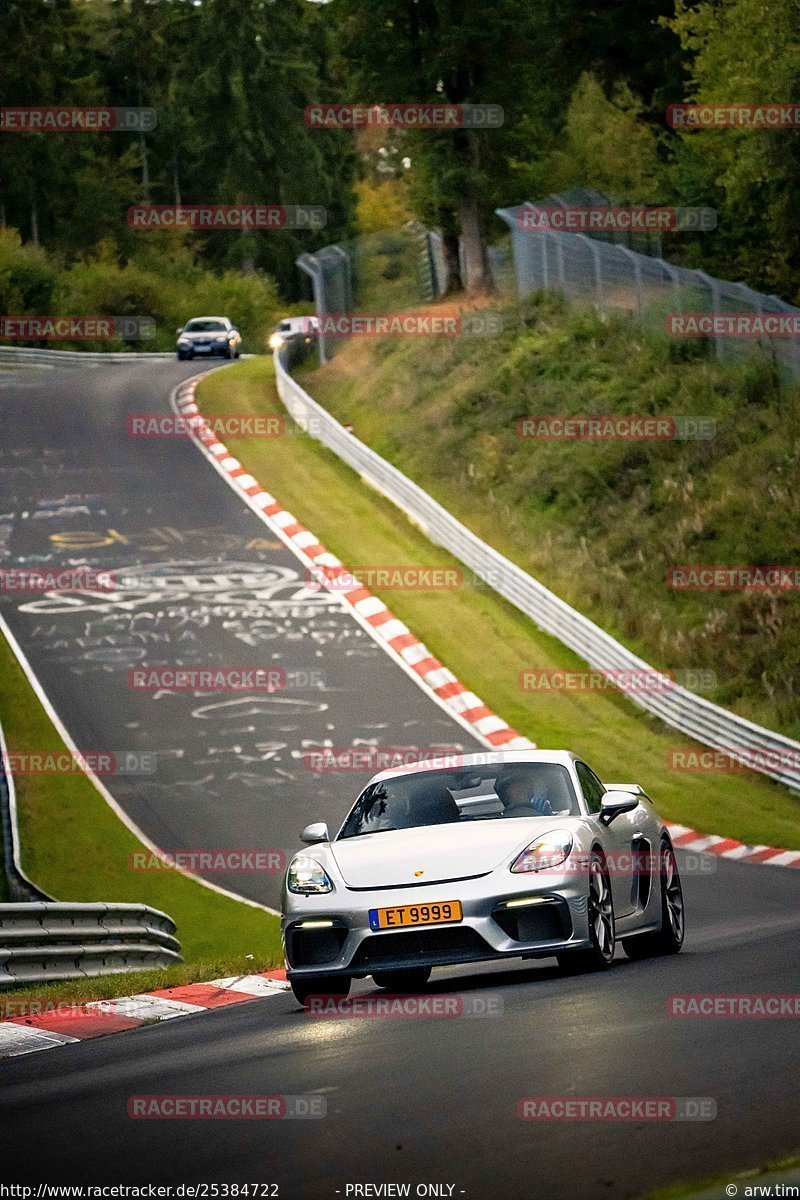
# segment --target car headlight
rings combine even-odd
[[[269,340],[269,347],[274,350],[280,348],[283,343],[283,337],[277,332],[272,334]]]
[[[317,860],[305,855],[298,855],[292,861],[287,872],[287,887],[290,892],[301,894],[314,894],[327,893],[333,891],[333,884],[321,865]]]
[[[178,344],[182,343],[187,344],[191,339],[186,335],[180,335],[178,339]]]
[[[556,866],[564,862],[572,850],[573,840],[571,832],[556,829],[543,834],[532,842],[519,854],[511,865],[510,870],[515,873],[533,872]]]

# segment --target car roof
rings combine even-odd
[[[374,775],[367,786],[377,782],[431,770],[441,770],[446,771],[464,767],[493,765],[550,763],[569,767],[580,757],[573,752],[566,750],[521,750],[517,751],[480,751],[466,754],[456,753],[438,755],[417,763],[387,769]]]
[[[187,324],[192,321],[205,320],[215,320],[230,323],[230,319],[224,316],[219,316],[209,315],[207,316],[197,316],[187,319]]]

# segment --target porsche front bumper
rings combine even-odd
[[[444,883],[372,889],[351,889],[338,884],[332,893],[307,897],[286,892],[281,926],[289,977],[346,975],[360,978],[375,972],[520,957],[543,957],[589,946],[586,880],[551,870],[541,875],[506,872]],[[426,925],[376,931],[370,927],[369,910],[407,905],[421,905],[456,900],[462,904],[463,918],[459,923]]]

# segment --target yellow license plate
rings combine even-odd
[[[374,930],[397,929],[413,926],[460,922],[463,918],[461,901],[448,901],[375,909],[369,910],[370,927]]]

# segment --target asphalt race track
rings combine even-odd
[[[622,958],[604,975],[564,978],[547,962],[437,973],[431,989],[499,1003],[499,1015],[482,1017],[333,1019],[308,1016],[288,994],[6,1061],[0,1067],[0,1142],[4,1142],[3,1182],[277,1182],[284,1200],[322,1200],[344,1194],[347,1183],[434,1182],[456,1185],[452,1195],[484,1200],[500,1196],[570,1200],[634,1197],[673,1180],[747,1167],[797,1148],[798,1133],[797,1034],[790,1019],[677,1019],[667,1014],[668,996],[701,992],[796,992],[800,943],[799,876],[790,870],[720,862],[717,873],[684,878],[690,923],[685,950],[677,958],[631,963]],[[719,1111],[713,1122],[628,1123],[522,1122],[515,1113],[521,1096],[710,1096]],[[126,1115],[129,1096],[173,1094],[319,1094],[327,1102],[327,1116],[314,1120],[133,1120]]]
[[[311,753],[323,745],[339,748],[479,748],[479,743],[423,692],[350,615],[341,598],[306,583],[305,568],[216,473],[189,439],[129,437],[125,420],[134,413],[170,412],[169,391],[202,368],[195,364],[145,363],[0,373],[0,568],[42,570],[82,565],[114,573],[114,592],[49,596],[0,592],[0,610],[80,751],[113,755],[114,772],[103,781],[130,817],[162,851],[257,850],[284,853],[297,848],[300,828],[313,818],[338,823],[371,772],[319,772]],[[285,672],[286,686],[267,692],[142,691],[129,687],[128,672],[142,663],[150,667],[268,668]],[[213,882],[273,907],[278,902],[280,873],[213,873]]]
[[[689,931],[681,956],[631,964],[623,956],[604,974],[565,978],[547,961],[436,972],[429,991],[484,1002],[491,1014],[441,1018],[325,1019],[306,1014],[287,994],[0,1063],[0,1181],[4,1183],[276,1183],[283,1200],[343,1197],[357,1184],[444,1184],[441,1196],[538,1200],[622,1200],[681,1179],[743,1169],[798,1150],[799,1081],[797,1032],[791,1019],[675,1018],[667,1009],[673,995],[796,993],[800,943],[800,873],[715,859],[707,869],[684,874]],[[126,439],[123,416],[132,411],[166,411],[168,391],[197,368],[146,364],[12,378],[0,388],[2,522],[7,525],[4,565],[48,565],[85,555],[94,566],[150,573],[144,601],[129,608],[31,608],[31,599],[3,602],[3,612],[79,746],[159,751],[157,774],[106,780],[126,810],[160,846],[295,846],[298,827],[313,818],[336,819],[359,781],[353,775],[318,777],[304,767],[304,748],[328,738],[337,746],[379,738],[382,745],[467,744],[468,738],[336,607],[297,594],[303,581],[288,551],[264,538],[267,532],[189,443]],[[279,693],[301,708],[279,713],[253,700],[229,722],[196,716],[196,696],[138,694],[125,687],[128,655],[141,646],[149,663],[183,657],[192,662],[319,667],[325,687]],[[314,1095],[325,1100],[326,1116],[313,1120],[135,1120],[126,1114],[130,1096],[175,1094]],[[516,1111],[522,1097],[623,1097],[697,1097],[713,1101],[717,1118],[705,1121],[522,1121]],[[162,605],[156,578],[190,577],[186,591],[203,591],[203,579],[245,567],[279,576],[271,600],[254,600],[252,586],[214,579],[199,605],[172,592]],[[219,882],[273,902],[276,879],[239,876]],[[197,611],[186,647],[174,640],[183,628],[180,606]],[[140,626],[166,641],[136,641]],[[265,633],[254,645],[243,637],[251,626]],[[109,545],[87,547],[89,533]],[[327,704],[311,712],[299,701]]]

